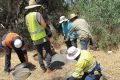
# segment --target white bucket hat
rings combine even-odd
[[[35,0],[29,0],[29,6],[26,6],[25,9],[29,9],[37,7],[40,7],[42,5],[38,5]]]
[[[80,49],[77,48],[73,46],[69,48],[68,47],[67,54],[67,59],[73,60],[79,56],[80,54]]]
[[[14,42],[15,49],[16,48],[21,48],[22,46],[22,41],[20,39],[16,39]]]
[[[60,19],[59,23],[63,23],[61,22],[65,21],[69,20],[64,17],[66,16],[61,16]]]

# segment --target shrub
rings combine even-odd
[[[120,26],[120,25],[117,24],[120,24],[120,8],[119,10],[120,4],[120,0],[76,0],[76,2],[75,2],[73,7],[70,9],[70,13],[71,12],[79,13],[81,17],[85,18],[88,21],[92,28],[91,31],[93,35],[94,36],[98,38],[96,39],[95,37],[96,41],[95,44],[101,48],[105,49],[109,48],[108,45],[109,44],[113,45],[111,46],[114,47],[112,46],[117,46],[120,39],[119,36],[120,35],[119,31],[115,29],[114,25]]]

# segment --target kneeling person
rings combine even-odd
[[[102,75],[101,73],[101,69],[100,66],[94,58],[89,51],[85,50],[81,50],[73,46],[71,47],[67,50],[68,55],[67,53],[67,58],[71,60],[76,60],[77,62],[76,67],[75,65],[75,69],[71,76],[72,77],[70,77],[66,80],[99,80]]]

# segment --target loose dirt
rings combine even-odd
[[[91,51],[93,55],[97,60],[100,64],[102,69],[102,73],[104,74],[107,79],[108,80],[120,80],[120,50],[116,50],[118,51],[114,51],[113,53],[109,54],[103,51]],[[32,74],[30,76],[27,80],[65,80],[65,77],[68,72],[73,69],[74,69],[74,63],[70,62],[72,63],[68,63],[63,66],[62,67],[61,69],[57,69],[52,71],[52,72],[49,73],[45,72],[47,73],[42,73],[41,69],[40,69],[38,61],[36,61],[33,59],[33,55],[38,52],[34,51],[30,51],[32,52],[28,52],[28,54],[29,62],[30,62],[35,66],[34,70],[31,71]],[[0,58],[0,80],[13,80],[12,72],[13,72],[13,70],[10,74],[11,75],[6,75],[3,73],[4,65],[4,55],[1,55]],[[12,68],[18,64],[19,63],[20,63],[18,58],[16,54],[14,53],[12,53],[11,62],[12,66],[11,66]],[[58,49],[57,51],[59,51]],[[1,52],[0,54],[2,54]]]

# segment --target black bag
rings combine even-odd
[[[45,29],[46,33],[49,38],[52,37],[52,33],[50,29],[50,25],[49,27],[48,23]]]

